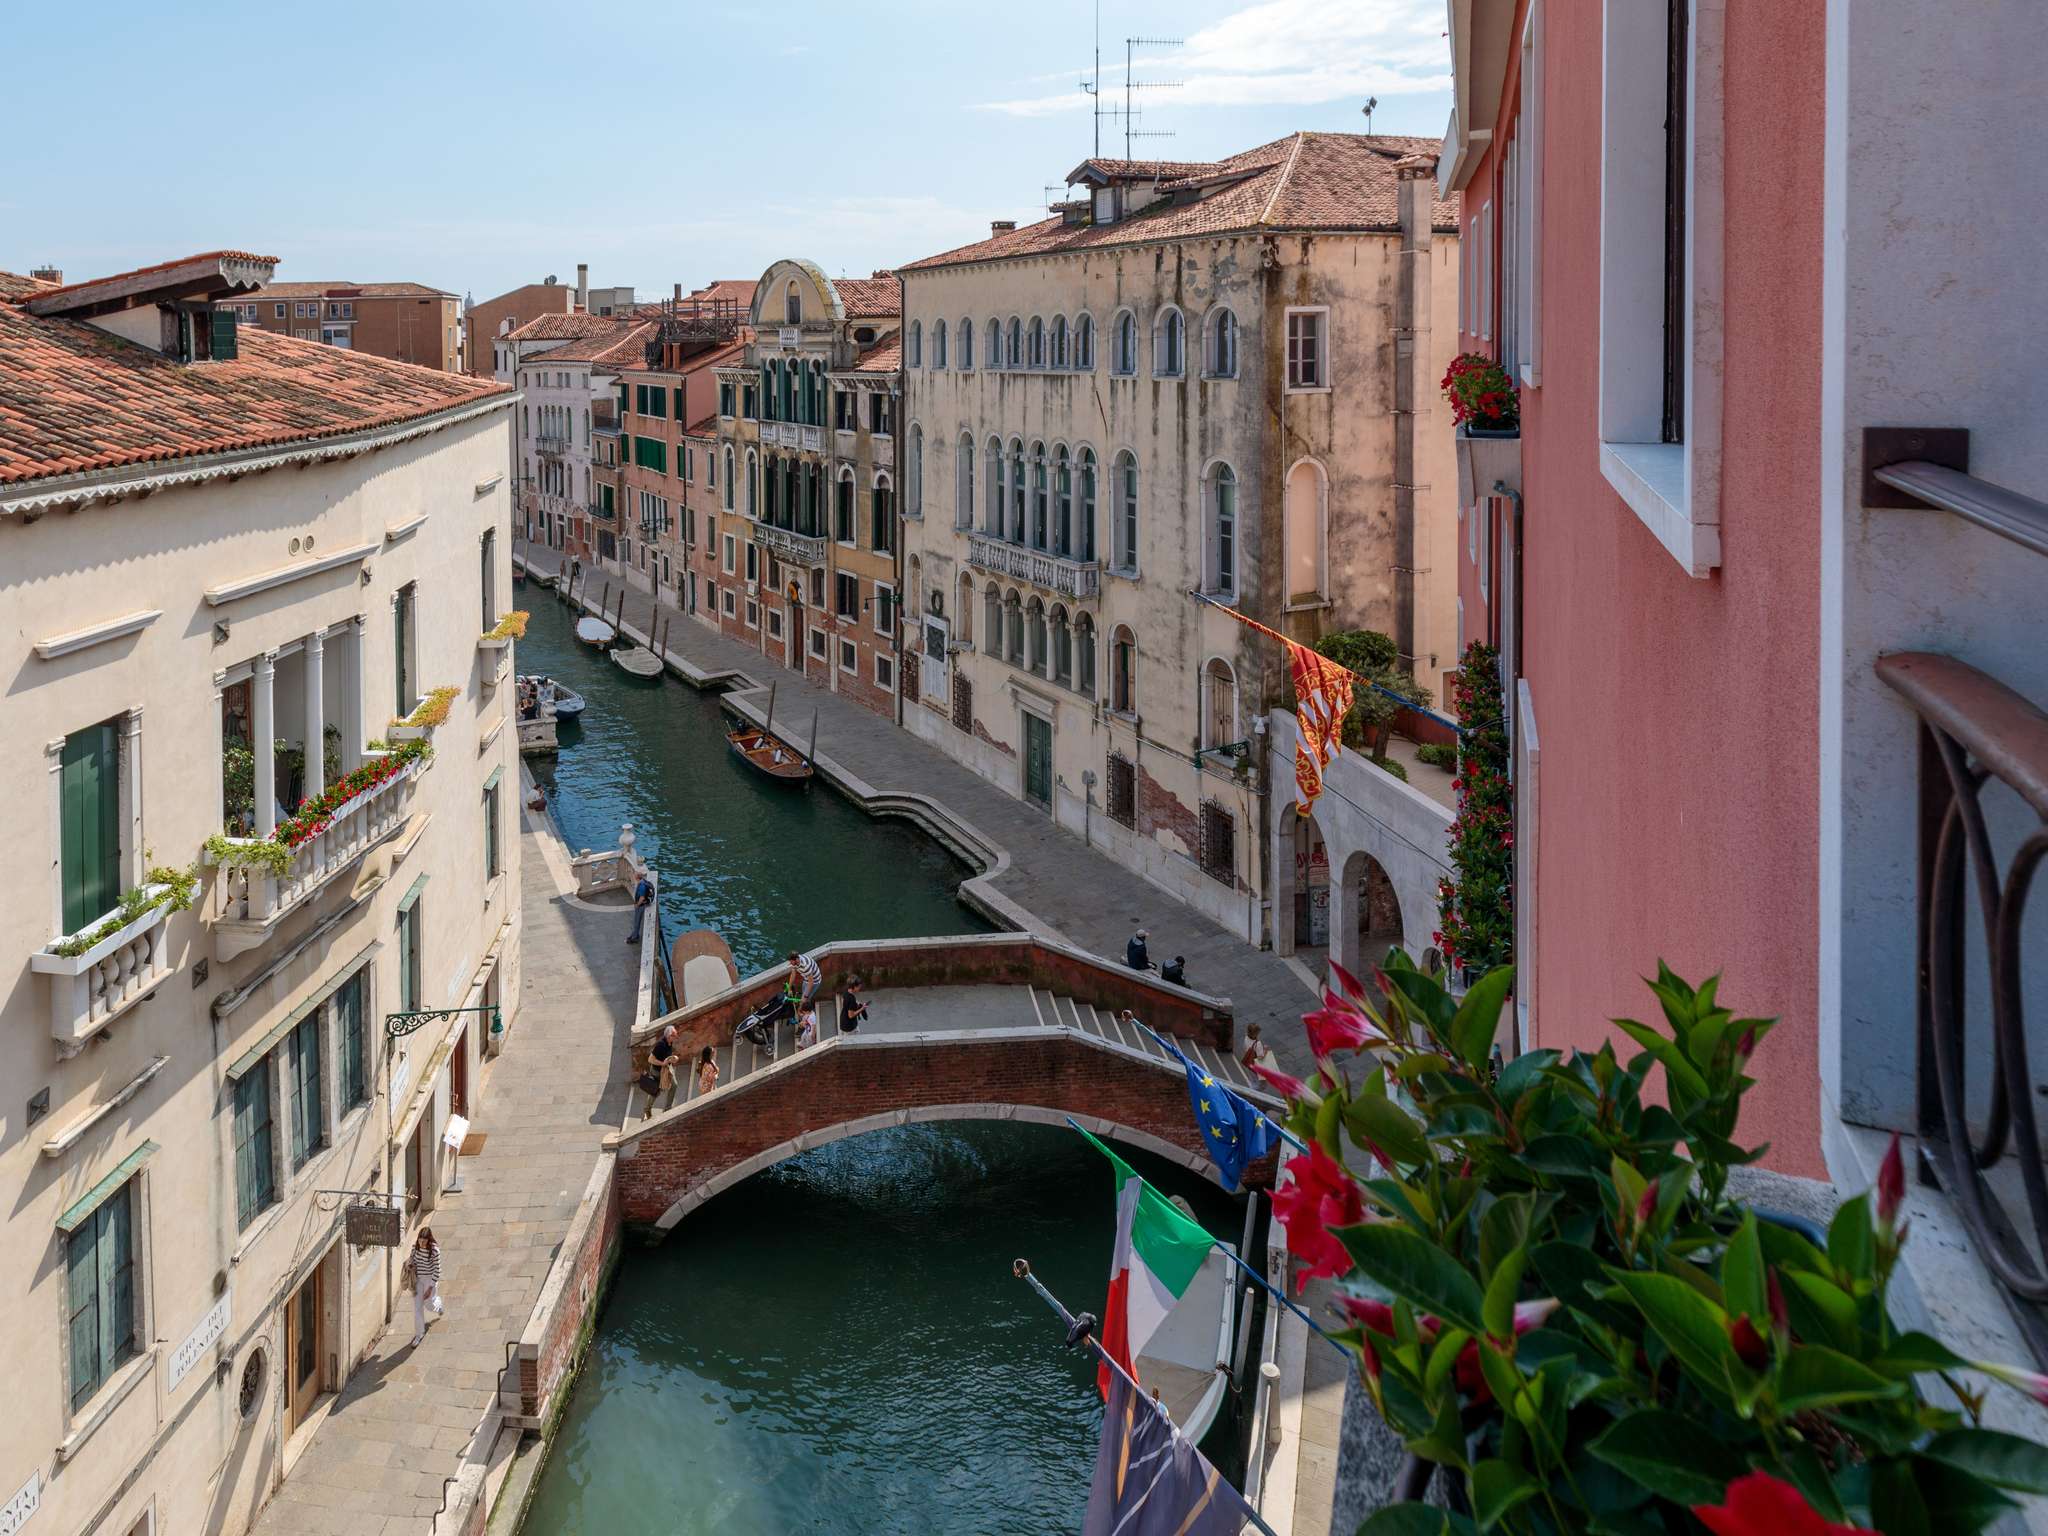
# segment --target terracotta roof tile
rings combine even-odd
[[[510,334],[506,339],[519,341],[576,339],[607,335],[628,322],[620,318],[571,312],[545,314],[527,323]]]
[[[909,264],[907,270],[1262,229],[1393,231],[1399,228],[1398,162],[1439,149],[1438,141],[1406,136],[1300,133],[1213,163],[1147,162],[1091,162],[1100,165],[1155,167],[1189,185],[1222,183],[1205,195],[1189,201],[1155,203],[1110,225],[1071,224],[1056,216]],[[1451,232],[1457,225],[1457,199],[1433,199],[1432,227]]]
[[[834,279],[833,284],[848,318],[875,318],[897,316],[900,312],[900,292],[894,271],[884,271],[867,278],[848,278]]]
[[[35,297],[46,297],[74,290],[170,270],[197,263],[216,260],[276,266],[280,258],[255,254],[245,251],[224,249],[199,253],[118,273],[108,274],[55,287],[47,287],[38,291]]]
[[[758,280],[747,279],[743,280],[717,280],[690,293],[686,298],[709,301],[733,301],[743,308],[750,307]]]
[[[899,371],[902,361],[902,336],[898,333],[891,336],[861,357],[850,371],[856,373],[893,373]]]
[[[1082,162],[1071,175],[1069,184],[1077,184],[1090,173],[1105,179],[1152,178],[1178,177],[1214,169],[1215,162],[1183,162],[1159,160],[1129,160],[1094,157]]]
[[[716,435],[718,417],[715,411],[683,429],[683,435],[708,438]]]
[[[56,286],[47,280],[0,270],[0,302],[20,300]]]
[[[409,421],[504,392],[506,386],[246,327],[237,331],[238,360],[184,365],[75,320],[33,317],[17,303],[0,303],[0,484],[13,485],[59,475],[329,438]]]
[[[288,300],[323,298],[382,298],[393,297],[456,298],[454,293],[413,282],[357,283],[337,282],[275,282],[239,295],[240,299],[261,299]]]

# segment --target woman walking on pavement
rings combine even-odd
[[[441,1272],[441,1251],[430,1227],[422,1226],[407,1260],[415,1304],[415,1332],[411,1343],[416,1346],[423,1341],[429,1310],[437,1318],[443,1315],[444,1308],[438,1289]]]

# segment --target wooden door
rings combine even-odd
[[[450,1114],[468,1117],[467,1095],[469,1072],[470,1038],[476,1031],[467,1026],[455,1042],[450,1061]],[[473,1017],[488,1019],[488,1015],[478,1015]]]
[[[1050,809],[1052,793],[1052,731],[1050,723],[1035,714],[1025,713],[1023,717],[1025,737],[1025,793],[1027,799],[1043,808]]]
[[[322,1355],[322,1266],[316,1266],[287,1304],[285,1357],[286,1431],[289,1435],[304,1421],[320,1391],[320,1363]]]

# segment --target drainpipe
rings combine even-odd
[[[1434,161],[1419,158],[1397,168],[1401,235],[1395,319],[1395,341],[1393,475],[1395,547],[1392,565],[1394,576],[1394,638],[1400,655],[1412,664],[1416,659],[1416,441],[1422,381],[1419,376],[1427,353]]]
[[[1272,836],[1271,819],[1270,740],[1266,716],[1262,713],[1252,721],[1254,790],[1258,811],[1257,817],[1260,878],[1259,910],[1264,920],[1255,924],[1259,931],[1261,949],[1273,949]],[[1261,697],[1263,702],[1264,690],[1262,677]]]

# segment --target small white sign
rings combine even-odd
[[[195,1326],[169,1359],[167,1390],[174,1390],[200,1359],[226,1332],[232,1317],[232,1289],[223,1294]]]
[[[397,1054],[392,1070],[391,1099],[396,1103],[403,1095],[409,1082],[410,1068],[409,1051],[402,1047]]]
[[[40,1507],[42,1488],[41,1472],[39,1468],[4,1506],[0,1506],[0,1536],[15,1536]]]
[[[451,1114],[446,1121],[442,1140],[444,1145],[459,1152],[467,1133],[469,1122],[465,1116]]]

